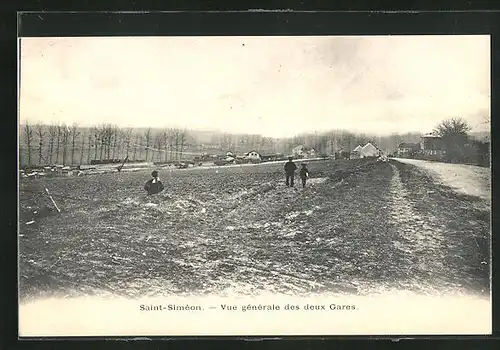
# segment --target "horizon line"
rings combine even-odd
[[[125,126],[106,122],[90,125],[84,125],[76,123],[67,124],[63,122],[55,122],[51,123],[43,122],[32,122],[26,121],[22,122],[18,121],[18,126],[32,125],[33,126],[37,125],[48,126],[57,126],[57,125],[69,127],[76,125],[77,128],[82,129],[90,129],[105,125],[115,127],[119,129],[145,130],[149,129],[154,130],[182,130],[194,132],[200,132],[216,134],[223,134],[235,136],[239,135],[260,136],[265,138],[280,139],[286,139],[317,134],[320,136],[333,132],[337,132],[350,133],[356,135],[362,135],[374,137],[401,136],[411,134],[420,134],[422,135],[433,131],[420,131],[414,130],[402,132],[395,132],[381,133],[366,131],[355,131],[343,128],[344,129],[331,129],[308,131],[301,132],[286,136],[271,136],[263,134],[249,133],[233,131],[227,131],[219,129],[214,129],[199,127],[190,127],[168,126],[161,127],[159,126]],[[475,131],[471,130],[470,133],[487,133],[491,134],[491,128],[490,130],[480,131]]]

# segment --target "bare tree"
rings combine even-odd
[[[87,158],[87,164],[90,164],[91,162],[91,158],[92,140],[95,134],[95,129],[93,128],[91,128],[88,133],[88,141]],[[97,148],[95,145],[94,147],[97,149]]]
[[[99,133],[98,131],[99,136],[98,140],[100,144],[100,148],[99,152],[101,161],[102,160],[104,155],[107,159],[109,159],[111,155],[111,150],[112,130],[112,126],[109,124],[102,124],[99,128]]]
[[[169,132],[168,134],[168,129],[165,128],[163,131],[162,140],[164,147],[165,152],[164,153],[164,160],[166,164],[168,161],[168,142],[169,136],[168,138]]]
[[[79,165],[81,165],[84,163],[85,145],[85,140],[86,138],[84,132],[81,133],[81,137],[80,154]],[[89,134],[90,136],[90,133]],[[89,140],[90,142],[90,139]]]
[[[117,159],[123,159],[126,157],[122,157],[124,149],[125,137],[125,131],[120,128],[118,128],[118,132],[117,137],[118,141],[117,142]]]
[[[74,163],[75,146],[77,138],[81,133],[78,129],[78,127],[76,123],[74,123],[71,128],[70,130],[71,142],[71,164],[73,167]],[[83,150],[83,144],[82,146],[82,152]],[[82,138],[83,140],[85,139],[83,138]]]
[[[101,155],[102,153],[102,143],[100,142],[101,136],[101,131],[99,127],[95,127],[93,130],[93,135],[94,145],[93,143],[94,149],[94,160],[97,160],[97,158],[99,147],[101,150]]]
[[[133,159],[136,160],[138,159],[136,157],[137,153],[137,145],[139,144],[140,140],[140,136],[139,134],[135,134],[135,140],[134,144]],[[140,158],[140,153],[139,156]]]
[[[238,139],[237,144],[238,142],[238,147],[240,150],[247,151],[246,140],[246,135],[241,135]]]
[[[62,157],[62,164],[66,166],[66,160],[68,152],[69,135],[70,131],[69,127],[65,124],[61,124],[61,137]]]
[[[24,126],[24,131],[26,146],[27,149],[28,163],[27,165],[30,166],[31,164],[31,156],[32,148],[33,134],[32,129],[29,123],[27,121],[26,124]]]
[[[335,132],[330,132],[328,135],[329,153],[331,154],[335,154],[338,150],[338,141]]]
[[[98,136],[97,140],[99,147],[99,159],[102,160],[103,158],[103,154],[105,150],[105,136],[106,138],[105,131],[105,125],[101,125],[101,126],[98,131]]]
[[[113,140],[114,138],[114,129],[112,125],[108,124],[106,128],[106,136],[107,158],[108,160],[111,159],[111,154],[112,148],[111,150]],[[113,151],[114,153],[114,149],[113,147]]]
[[[174,145],[174,141],[176,132],[175,129],[169,129],[168,136],[168,140],[170,156],[170,160],[171,162],[174,158],[173,155]]]
[[[175,128],[173,131],[173,145],[175,145],[175,158],[178,162],[179,160],[179,154],[180,136],[180,130]]]
[[[151,144],[152,138],[151,132],[151,128],[148,128],[144,135],[146,144],[146,163],[148,160],[149,148]]]
[[[326,135],[321,135],[317,137],[315,144],[315,150],[323,154],[325,154],[327,153],[328,145],[328,136]]]
[[[60,162],[59,161],[60,147],[61,141],[63,134],[63,129],[61,125],[61,124],[58,123],[56,126],[57,139],[56,146],[56,163]]]
[[[35,129],[38,140],[38,145],[37,149],[38,153],[38,164],[40,165],[42,164],[43,156],[42,152],[43,150],[43,143],[45,134],[46,134],[44,125],[40,123],[35,124]]]
[[[462,118],[452,118],[443,121],[436,126],[435,132],[443,138],[449,138],[447,137],[458,138],[456,137],[462,138],[466,137],[468,133],[471,129],[470,125]]]
[[[163,136],[159,133],[156,133],[154,137],[154,148],[158,150],[154,152],[156,153],[156,159],[158,162],[161,161],[161,152],[162,142],[161,137]],[[153,159],[155,158],[155,154],[153,154]]]
[[[63,165],[66,165],[68,156],[69,148],[71,140],[71,130],[68,125],[64,124],[63,125],[62,133],[63,133],[62,139],[63,145],[62,143],[63,149]]]
[[[184,150],[184,146],[186,141],[186,130],[180,130],[179,133],[179,138],[178,143],[180,146],[180,160],[182,160],[182,155]]]
[[[53,153],[55,140],[57,136],[57,126],[55,125],[50,125],[48,129],[49,142],[49,146],[47,151],[48,153],[46,158],[48,159],[50,164],[52,164],[53,157]]]
[[[118,143],[119,134],[119,130],[117,126],[113,126],[112,129],[111,133],[112,133],[113,144],[112,153],[112,159],[116,159],[117,141]]]
[[[276,153],[276,140],[274,138],[270,137],[268,140],[269,148],[272,153]]]
[[[97,139],[96,139],[98,147],[99,152],[99,159],[102,160],[106,150],[105,151],[106,143],[106,126],[107,125],[103,124],[98,127],[97,134]],[[96,158],[97,160],[97,155]]]
[[[132,137],[132,130],[131,128],[127,128],[124,134],[125,152],[126,152],[125,157],[126,158],[130,157],[129,156],[130,150],[130,145]]]

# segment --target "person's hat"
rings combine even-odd
[[[151,174],[153,177],[157,177],[158,175],[158,170],[157,172],[156,170],[151,173]]]
[[[294,158],[291,156],[289,156],[288,159],[291,160]]]

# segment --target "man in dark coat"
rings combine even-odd
[[[289,157],[287,162],[285,163],[284,168],[286,175],[286,185],[290,187],[294,187],[294,178],[295,172],[297,168],[296,164],[292,161],[293,157]]]
[[[163,192],[164,187],[158,176],[158,172],[156,170],[151,173],[153,178],[149,180],[145,183],[144,189],[145,189],[148,195],[159,194],[162,190]]]

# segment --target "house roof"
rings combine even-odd
[[[382,151],[375,143],[375,145],[370,142],[368,142],[365,146],[365,147],[369,145],[377,150],[382,152]]]
[[[365,150],[369,148],[376,149],[378,148],[372,144],[369,141],[366,145],[365,143],[365,146],[362,147],[362,150]]]
[[[245,153],[244,156],[248,156],[249,154],[253,152],[258,154],[260,157],[260,153],[258,151],[252,150],[250,151]]]
[[[430,133],[422,135],[422,138],[441,138],[440,136]]]
[[[353,151],[358,151],[362,149],[362,148],[359,144],[356,148],[355,147]]]
[[[383,153],[378,147],[369,142],[358,152],[365,154],[366,155],[372,154],[370,152],[378,151],[379,152]]]

